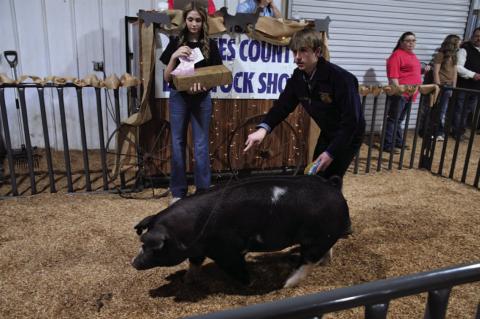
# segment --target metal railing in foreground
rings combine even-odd
[[[445,317],[451,290],[453,286],[480,281],[480,262],[468,264],[408,275],[400,277],[376,281],[349,287],[336,289],[331,291],[296,297],[219,312],[185,318],[186,319],[280,319],[320,319],[324,314],[352,308],[365,306],[365,319],[374,319],[387,318],[389,303],[392,299],[428,292],[428,297],[424,319],[440,319]],[[480,303],[477,308],[476,319],[480,318]]]

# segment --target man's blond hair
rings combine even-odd
[[[321,53],[325,52],[325,47],[320,33],[311,28],[307,28],[301,30],[294,33],[289,43],[289,48],[293,51],[297,51],[301,48],[311,48],[314,52],[318,47]]]

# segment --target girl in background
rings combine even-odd
[[[209,150],[209,129],[212,112],[212,104],[210,94],[200,83],[196,83],[186,92],[178,92],[172,82],[171,73],[179,63],[179,58],[190,56],[193,49],[200,48],[204,59],[195,64],[195,68],[223,64],[216,42],[208,37],[207,11],[193,0],[184,10],[183,16],[185,25],[177,38],[171,38],[169,43],[160,59],[167,66],[164,72],[164,80],[170,83],[169,113],[172,141],[172,147],[170,189],[172,196],[171,204],[186,196],[187,192],[186,167],[185,150],[186,146],[188,125],[191,121],[194,150],[194,181],[196,188],[196,192],[200,192],[210,187],[211,179],[211,174]]]
[[[451,34],[445,38],[433,60],[434,65],[433,70],[433,78],[435,84],[444,86],[438,105],[440,121],[436,133],[437,141],[443,141],[445,133],[444,131],[445,121],[445,117],[448,106],[449,100],[453,92],[450,88],[456,87],[457,70],[456,66],[457,62],[457,52],[459,48],[461,40],[459,36]]]

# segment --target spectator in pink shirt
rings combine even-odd
[[[415,34],[411,32],[406,32],[401,35],[396,46],[387,61],[387,75],[390,85],[417,85],[422,83],[421,74],[421,64],[417,57],[413,51],[416,44]],[[403,135],[401,127],[407,113],[408,108],[410,108],[417,94],[410,96],[406,93],[400,96],[392,96],[388,98],[389,107],[385,133],[384,150],[391,151],[395,149],[404,147]],[[395,124],[396,122],[396,130],[394,133]]]

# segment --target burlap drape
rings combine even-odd
[[[49,76],[44,78],[32,75],[22,75],[16,80],[10,78],[6,75],[0,72],[0,85],[6,84],[10,84],[33,83],[42,86],[48,85],[50,83],[58,85],[73,84],[80,87],[90,86],[92,87],[112,89],[117,89],[121,87],[130,87],[139,85],[139,80],[131,75],[127,73],[118,78],[116,74],[113,74],[101,81],[95,74],[91,74],[81,80],[74,77],[69,77]]]
[[[140,104],[139,111],[128,118],[121,124],[116,137],[117,144],[117,152],[118,156],[115,157],[115,165],[112,173],[113,179],[117,176],[123,165],[131,164],[135,164],[136,150],[135,145],[139,145],[138,136],[138,132],[140,125],[150,121],[152,117],[150,101],[150,95],[152,91],[154,75],[155,59],[155,46],[154,25],[150,24],[147,28],[140,20],[141,54],[141,82],[143,86],[143,93]]]

